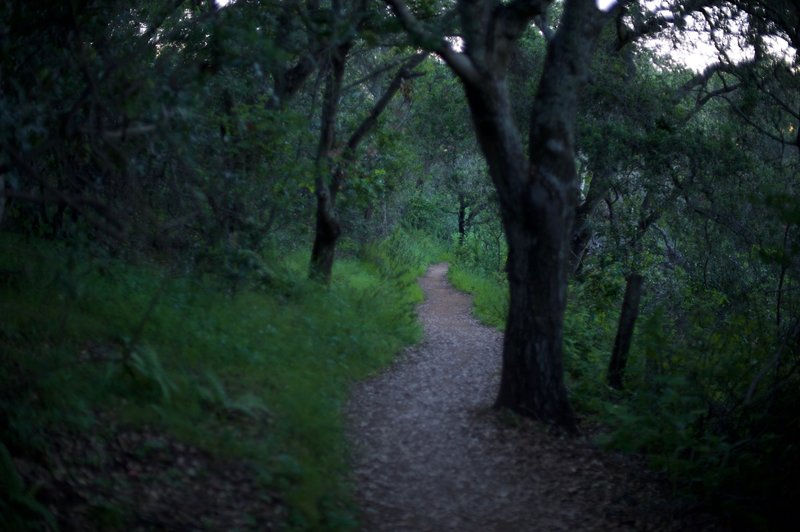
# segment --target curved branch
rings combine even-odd
[[[436,54],[465,82],[475,85],[480,84],[480,76],[471,59],[464,54],[455,51],[447,40],[431,31],[418,21],[406,4],[401,0],[385,0],[403,28],[415,42],[419,46],[426,50]]]

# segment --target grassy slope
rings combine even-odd
[[[220,456],[254,462],[265,485],[288,503],[296,528],[344,528],[354,525],[345,482],[346,452],[342,411],[349,384],[386,365],[401,346],[420,337],[412,306],[422,297],[413,280],[418,271],[394,269],[391,282],[384,276],[392,270],[379,248],[371,252],[383,264],[339,260],[331,288],[326,291],[304,280],[305,256],[291,256],[266,290],[240,290],[231,296],[217,282],[170,276],[155,267],[131,267],[110,259],[89,261],[75,251],[4,235],[0,241],[0,390],[0,414],[9,421],[0,425],[0,436],[13,455],[35,456],[47,451],[48,432],[54,427],[102,432],[97,413],[108,413],[127,426],[154,426],[170,436]]]

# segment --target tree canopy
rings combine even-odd
[[[155,270],[234,298],[251,293],[318,306],[326,337],[315,349],[320,360],[334,360],[328,351],[355,334],[360,305],[371,298],[355,272],[344,289],[335,272],[339,260],[361,261],[379,285],[405,290],[422,264],[446,255],[454,284],[475,294],[477,314],[504,330],[503,367],[495,405],[573,435],[595,421],[604,426],[603,444],[644,453],[688,492],[752,523],[779,522],[797,500],[798,374],[800,363],[800,180],[800,9],[796,2],[757,0],[618,0],[601,9],[594,0],[311,0],[263,1],[163,0],[54,2],[10,0],[0,5],[0,274],[4,315],[51,316],[40,343],[35,321],[0,319],[0,336],[2,383],[11,383],[19,371],[42,389],[52,385],[46,368],[24,366],[23,353],[66,345],[54,368],[88,345],[54,316],[22,305],[33,291],[54,290],[66,310],[82,308],[83,278],[113,285],[112,264]],[[160,297],[155,295],[130,330],[115,332],[113,342],[129,373],[133,357],[155,372],[141,336]],[[30,430],[16,422],[0,424],[8,456],[21,457],[45,422]],[[1,397],[2,412],[35,411],[37,401],[23,404]],[[398,326],[413,313],[407,300],[390,320]],[[14,258],[39,249],[47,250],[21,264]],[[39,279],[36,261],[54,268]],[[46,508],[32,517],[48,520]]]

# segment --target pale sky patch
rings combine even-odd
[[[696,72],[700,72],[710,65],[716,63],[722,59],[735,63],[740,63],[754,58],[754,49],[741,38],[741,27],[747,22],[743,19],[730,21],[726,31],[714,30],[713,35],[703,18],[691,16],[686,18],[686,25],[675,43],[667,36],[661,36],[645,41],[645,46]],[[794,51],[786,40],[775,37],[766,38],[766,46],[770,54],[791,62]],[[662,5],[655,9],[664,9]]]
[[[596,0],[596,4],[599,9],[604,12],[608,11],[612,8],[617,4],[617,0]]]

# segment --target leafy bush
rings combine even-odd
[[[664,472],[678,495],[714,505],[752,527],[766,529],[787,517],[800,497],[794,479],[800,470],[796,442],[800,436],[800,418],[795,407],[798,387],[789,367],[771,377],[783,383],[779,394],[772,386],[758,385],[757,374],[775,358],[776,347],[769,337],[770,325],[727,307],[719,292],[688,293],[680,310],[685,316],[676,320],[674,310],[645,301],[636,329],[626,379],[626,390],[619,393],[606,385],[606,372],[616,330],[624,279],[613,269],[588,271],[582,282],[571,284],[565,320],[564,353],[567,384],[579,414],[593,417],[604,427],[596,442],[607,448],[644,454],[656,470]],[[483,322],[502,329],[507,306],[507,285],[502,273],[479,266],[479,247],[470,239],[456,256],[448,275],[455,287],[473,294],[474,312]],[[755,390],[749,401],[743,402],[751,387]]]
[[[27,488],[18,473],[8,450],[4,444],[0,441],[0,526],[4,530],[12,530],[16,531],[40,529],[43,523],[51,530],[58,530],[53,514],[35,498],[35,488]]]

